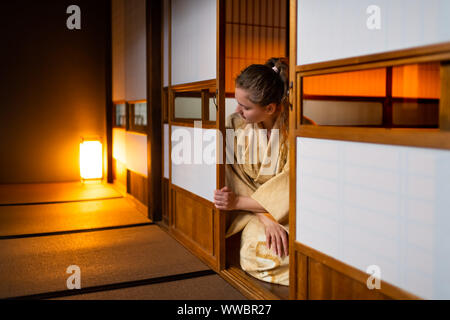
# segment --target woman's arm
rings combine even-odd
[[[224,210],[243,210],[253,212],[264,226],[266,235],[266,244],[268,248],[273,250],[273,252],[281,257],[289,255],[289,249],[288,238],[286,232],[273,217],[269,214],[265,208],[261,206],[258,202],[250,197],[240,196],[235,195],[229,188],[225,187],[219,190],[215,190],[214,195],[214,202],[217,209]]]
[[[267,210],[263,207],[255,200],[250,197],[243,196],[239,196],[233,193],[227,186],[219,190],[215,190],[214,195],[214,202],[217,209],[224,210],[242,210],[257,213],[267,212]]]
[[[257,202],[257,201],[250,197],[240,196],[237,197],[236,208],[233,210],[243,210],[250,211],[255,213],[259,213],[266,212],[268,211]]]

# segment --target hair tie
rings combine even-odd
[[[275,66],[272,68],[277,74],[279,72],[278,68]]]

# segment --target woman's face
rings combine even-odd
[[[247,90],[236,87],[235,92],[235,98],[238,104],[236,108],[235,112],[240,114],[243,119],[248,123],[258,123],[266,120],[271,117],[272,113],[270,108],[265,107],[255,104],[249,100],[249,94]]]

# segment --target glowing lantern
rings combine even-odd
[[[103,166],[102,149],[102,145],[100,141],[96,140],[86,140],[82,139],[84,140],[80,144],[80,175],[82,180],[95,179],[101,179],[103,176]]]

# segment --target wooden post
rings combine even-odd
[[[146,0],[146,7],[147,45],[147,148],[148,170],[148,217],[153,221],[161,221],[162,211],[161,182],[162,172],[161,153],[162,149],[161,140],[161,97],[162,85],[161,78],[162,68],[161,45],[162,24],[161,20],[162,4],[162,0]]]

